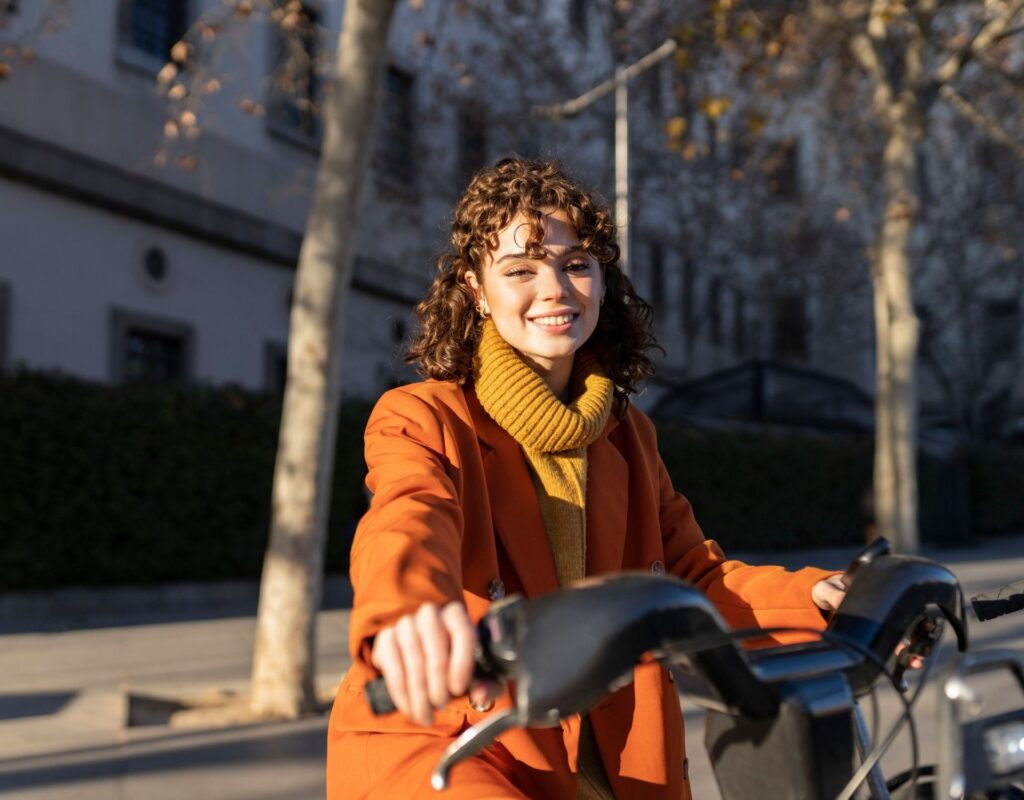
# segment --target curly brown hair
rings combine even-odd
[[[426,377],[465,383],[472,377],[473,361],[483,320],[478,311],[476,300],[465,279],[470,270],[482,281],[481,269],[488,253],[498,247],[498,234],[521,212],[529,221],[530,233],[525,251],[533,258],[544,258],[544,213],[556,208],[565,211],[584,249],[602,265],[606,291],[596,330],[585,346],[596,355],[614,383],[621,413],[625,410],[629,396],[655,369],[647,351],[660,348],[652,333],[653,308],[637,294],[619,264],[620,253],[610,212],[593,195],[567,176],[560,163],[520,158],[507,158],[477,172],[454,210],[449,247],[438,259],[437,274],[425,298],[416,307],[419,329],[404,358]]]

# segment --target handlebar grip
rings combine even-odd
[[[987,621],[1024,608],[1024,581],[1018,581],[991,592],[980,594],[975,597],[971,598],[971,604],[979,621]]]
[[[392,713],[397,710],[389,693],[385,681],[383,677],[378,677],[366,683],[364,688],[364,692],[368,703],[373,714],[379,716]]]

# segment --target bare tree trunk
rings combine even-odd
[[[873,501],[875,521],[875,533],[893,541],[898,524],[896,480],[893,449],[891,355],[891,329],[889,307],[878,265],[879,257],[875,252],[872,267],[876,345],[875,445],[874,454]]]
[[[322,594],[322,572],[340,397],[340,367],[345,309],[351,278],[360,191],[370,148],[373,121],[394,0],[350,0],[346,3],[335,68],[324,115],[325,133],[313,203],[300,253],[291,312],[287,378],[274,478],[271,531],[262,577],[250,697],[251,711],[259,715],[293,718],[314,709],[315,621]]]
[[[877,254],[876,293],[881,291],[884,297],[876,298],[876,331],[879,329],[875,477],[875,498],[880,534],[889,537],[900,551],[915,552],[919,546],[917,519],[916,432],[917,404],[915,378],[915,361],[920,327],[912,303],[910,269],[910,238],[918,205],[915,186],[916,164],[914,105],[904,97],[893,110],[891,127],[884,157],[886,204]]]

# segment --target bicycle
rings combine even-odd
[[[433,775],[432,786],[443,791],[451,769],[513,727],[552,726],[568,715],[587,711],[605,696],[632,681],[632,671],[646,653],[671,670],[678,692],[707,710],[705,744],[723,800],[755,797],[851,799],[863,784],[871,797],[1024,798],[1016,783],[1024,777],[1024,708],[992,717],[983,717],[970,679],[987,671],[1010,670],[1024,690],[1024,656],[1007,650],[964,655],[950,666],[942,684],[947,701],[939,728],[943,758],[938,767],[918,767],[916,730],[911,712],[925,678],[909,700],[903,674],[915,656],[928,656],[941,636],[944,619],[954,631],[960,652],[967,651],[967,612],[961,587],[949,569],[926,559],[891,554],[888,542],[879,538],[856,558],[846,573],[847,596],[816,641],[747,651],[739,643],[774,632],[762,630],[729,631],[712,605],[696,587],[672,577],[631,574],[601,577],[529,601],[516,595],[495,603],[478,624],[477,677],[514,683],[513,704],[464,731],[445,752]],[[857,699],[871,694],[883,674],[900,690],[905,712],[876,745]],[[911,768],[887,781],[877,763],[906,721],[909,725],[913,751]],[[1009,599],[976,597],[973,606],[980,621],[1024,606],[1024,594],[1011,592]],[[381,678],[367,685],[367,697],[376,714],[394,710]],[[551,664],[574,663],[573,671],[551,670]]]

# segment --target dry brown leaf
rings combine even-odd
[[[157,81],[162,84],[168,84],[177,76],[178,68],[176,64],[168,62],[161,69],[157,75]]]
[[[188,44],[183,41],[177,41],[172,47],[170,51],[170,56],[172,60],[178,64],[182,64],[187,60],[190,49]]]

